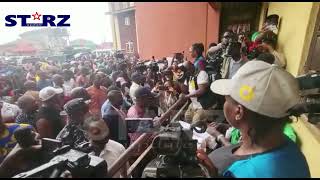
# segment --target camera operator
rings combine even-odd
[[[144,87],[141,87],[137,89],[135,94],[136,100],[135,104],[129,108],[127,116],[129,118],[153,118],[157,117],[157,112],[155,112],[153,107],[158,96],[158,94],[154,93],[152,93],[149,89]],[[138,139],[141,134],[142,133],[129,133],[131,144],[137,139]],[[143,151],[147,147],[141,147],[143,148],[134,153],[134,155],[139,156]]]
[[[176,110],[180,107],[186,102],[186,98],[184,98],[184,95],[179,95],[181,96],[165,113],[161,114],[161,117],[156,117],[155,114],[153,115],[148,114],[146,109],[150,107],[154,102],[157,98],[156,99],[157,95],[155,93],[151,93],[149,89],[147,88],[140,88],[137,92],[137,94],[139,98],[137,98],[137,103],[139,103],[131,107],[129,111],[128,112],[128,118],[138,118],[149,117],[153,118],[153,123],[155,128],[159,128],[162,125],[167,122],[168,118],[173,114],[174,110]],[[150,137],[140,146],[136,149],[137,150],[132,152],[131,159],[129,160],[136,160],[141,154],[150,144],[150,143],[154,138],[154,133],[152,133]],[[141,174],[144,167],[148,162],[147,162],[145,158],[141,163],[141,165],[134,174],[135,177],[141,177]],[[143,133],[130,133],[130,137],[131,143],[132,143],[139,138],[139,136]]]
[[[222,69],[224,71],[220,72],[222,73],[222,78],[231,79],[233,76],[242,65],[246,62],[241,56],[241,44],[238,42],[231,42],[227,47],[226,51],[229,58],[226,60],[224,65]]]
[[[208,54],[212,53],[212,52],[216,51],[217,48],[223,50],[223,54],[226,54],[226,49],[229,43],[230,42],[235,41],[235,37],[236,38],[234,33],[230,30],[229,30],[225,32],[224,33],[222,39],[221,38],[221,43],[220,43],[216,46],[214,46],[210,48],[209,49],[207,53]]]
[[[289,117],[288,111],[299,102],[299,86],[297,80],[290,74],[278,66],[269,64],[261,61],[250,61],[241,67],[232,79],[217,80],[211,84],[211,91],[225,96],[224,113],[228,122],[233,126],[241,131],[242,139],[242,143],[220,148],[212,152],[209,156],[215,166],[218,170],[220,176],[241,178],[242,177],[252,178],[257,177],[310,177],[308,165],[304,156],[296,144],[283,134],[283,129]]]
[[[71,100],[67,103],[64,106],[64,110],[67,114],[68,116],[68,120],[67,124],[61,131],[57,136],[56,139],[61,140],[64,145],[69,145],[72,147],[77,149],[83,143],[88,141],[84,133],[84,123],[87,118],[89,114],[89,107],[87,103],[81,98],[78,98]]]

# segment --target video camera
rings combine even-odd
[[[86,153],[73,149],[68,145],[62,146],[62,142],[58,140],[46,138],[42,138],[42,150],[38,157],[41,161],[36,163],[43,164],[33,169],[19,174],[13,177],[16,178],[34,178],[59,177],[66,169],[71,173],[72,177],[90,177],[94,178],[101,177],[107,177],[107,164],[105,160],[96,156],[90,155]],[[36,141],[32,140],[31,129],[27,128],[21,128],[15,131],[15,137],[17,141],[21,147],[26,148],[37,143]]]
[[[134,70],[139,72],[143,74],[143,72],[147,71],[147,66],[143,63],[139,63],[135,65]]]
[[[150,63],[150,65],[148,67],[151,71],[155,73],[159,72],[160,69],[157,63],[155,62],[154,62]]]
[[[304,75],[297,77],[298,83],[299,81],[300,90],[300,94],[302,98],[302,100],[294,107],[289,111],[291,115],[298,116],[302,114],[307,113],[308,113],[308,121],[313,124],[316,124],[320,122],[320,74],[316,73]]]
[[[193,130],[197,128],[192,126],[190,129],[183,129],[179,122],[171,122],[168,126],[161,129],[161,133],[156,137],[154,139],[152,143],[152,148],[157,155],[157,157],[148,163],[148,164],[144,170],[142,176],[144,178],[166,178],[171,177],[175,178],[194,177],[209,177],[208,170],[199,163],[196,156],[197,146],[197,140],[192,139]]]

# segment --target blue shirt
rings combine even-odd
[[[270,151],[258,154],[253,155],[248,158],[243,160],[239,160],[233,163],[223,174],[224,177],[249,178],[310,178],[310,173],[308,165],[304,156],[296,144],[287,138],[287,140],[285,144],[278,148]]]
[[[37,87],[39,91],[46,87],[51,86],[52,86],[52,84],[50,80],[39,80],[37,83]]]
[[[32,129],[34,128],[28,124],[7,123],[6,123],[5,126],[6,126],[2,135],[0,138],[0,162],[2,162],[5,157],[9,154],[12,149],[16,146],[17,142],[14,136],[14,133],[18,128],[25,127]]]
[[[112,106],[111,102],[108,100],[107,99],[103,105],[102,104],[101,111],[102,117],[108,126],[110,131],[110,136],[109,134],[110,139],[118,142],[122,144],[126,147],[127,147],[128,136],[126,132],[126,127],[123,118],[122,120],[119,114]]]
[[[110,101],[108,100],[106,100],[102,106],[101,109],[101,113],[102,117],[106,115],[107,115],[108,111],[110,111],[111,106],[112,108]]]

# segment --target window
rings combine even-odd
[[[130,41],[126,43],[126,52],[129,53],[133,53],[134,51],[133,42],[130,42]]]
[[[129,26],[130,24],[130,18],[129,17],[125,17],[125,25]]]

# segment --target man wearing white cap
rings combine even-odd
[[[63,102],[63,90],[64,89],[51,87],[50,86],[42,89],[39,93],[39,97],[42,102],[42,105],[39,109],[36,119],[36,128],[42,139],[43,138],[55,138],[64,126],[64,122],[60,116],[60,111],[62,110]]]
[[[252,178],[258,177],[263,178],[283,177],[287,178],[292,177],[310,177],[308,165],[304,156],[299,149],[296,144],[283,134],[283,128],[289,118],[288,110],[298,103],[299,99],[299,88],[297,80],[290,74],[282,69],[278,66],[269,64],[261,61],[250,61],[241,67],[231,79],[224,79],[215,81],[211,85],[211,90],[216,93],[225,96],[224,113],[227,120],[232,126],[239,129],[242,135],[242,143],[220,148],[209,154],[209,157],[217,169],[220,176],[241,178],[245,177]],[[210,133],[210,127],[206,130]]]
[[[116,160],[120,157],[122,153],[124,153],[125,149],[123,145],[115,141],[109,139],[109,129],[106,123],[102,120],[97,120],[89,123],[88,128],[88,138],[89,136],[91,146],[92,146],[94,155],[98,156],[102,158],[107,162],[109,168],[110,167],[111,167]],[[117,174],[113,176],[119,178],[121,173],[117,173]]]

